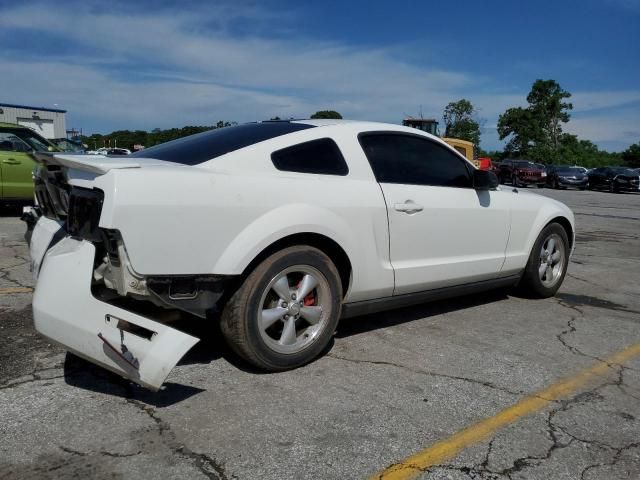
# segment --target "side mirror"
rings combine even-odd
[[[497,176],[493,172],[485,170],[473,170],[473,188],[477,190],[491,190],[497,188],[499,185],[499,181]]]

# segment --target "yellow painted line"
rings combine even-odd
[[[522,417],[542,409],[551,402],[571,395],[591,381],[610,372],[610,365],[622,365],[626,362],[640,355],[640,343],[637,343],[590,367],[560,381],[528,397],[488,418],[460,431],[401,461],[370,477],[377,480],[404,480],[413,479],[417,477],[430,467],[440,464],[454,457],[464,449],[488,438],[500,429],[515,422]]]
[[[29,293],[33,292],[33,288],[27,287],[8,287],[6,288],[0,288],[0,295],[5,294],[25,293]]]

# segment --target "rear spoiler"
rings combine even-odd
[[[104,174],[113,169],[140,168],[155,165],[186,167],[183,164],[146,157],[140,157],[130,158],[126,156],[113,156],[82,154],[68,154],[56,152],[35,152],[34,156],[37,162],[48,165],[54,165],[91,172],[99,175]]]
[[[132,159],[113,157],[109,157],[102,155],[93,155],[67,154],[52,152],[35,152],[35,158],[40,163],[50,165],[55,165],[92,172],[92,173],[103,174],[112,169],[133,168],[140,168],[141,166],[139,159]],[[145,160],[150,160],[155,163],[170,163],[158,160],[146,159]]]

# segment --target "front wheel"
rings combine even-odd
[[[562,226],[556,223],[551,223],[544,228],[535,242],[522,278],[520,284],[520,289],[526,294],[540,298],[546,298],[555,295],[562,283],[566,273],[569,257],[570,248],[566,231]]]
[[[240,356],[258,368],[269,371],[280,371],[295,368],[309,362],[319,355],[330,341],[340,317],[342,294],[342,286],[339,274],[335,266],[323,252],[310,246],[294,246],[272,254],[256,267],[230,299],[224,309],[221,319],[221,330],[231,348]]]

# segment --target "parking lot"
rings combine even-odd
[[[2,210],[0,224],[0,478],[192,478],[239,479],[368,478],[393,464],[393,478],[457,479],[640,479],[640,195],[584,191],[553,191],[546,189],[535,192],[565,201],[576,213],[576,246],[563,287],[554,299],[530,300],[499,291],[342,321],[329,351],[312,364],[286,373],[262,374],[251,370],[227,350],[213,327],[196,322],[189,328],[203,338],[173,370],[163,390],[155,394],[67,354],[34,333],[30,308],[33,285],[23,227],[16,210]]]

